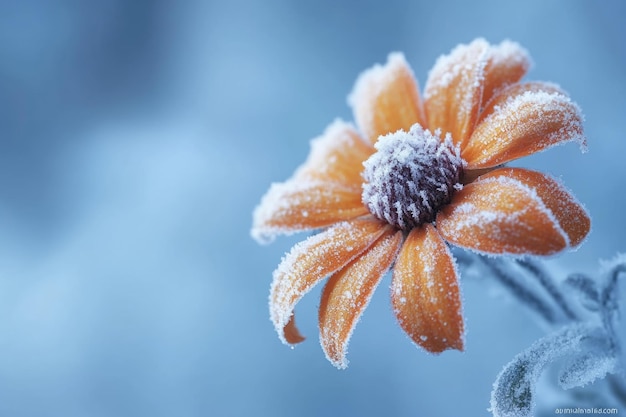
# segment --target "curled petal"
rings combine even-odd
[[[389,228],[383,236],[370,247],[367,251],[329,279],[323,291],[319,312],[319,322],[321,343],[329,361],[339,368],[345,368],[347,364],[346,356],[347,346],[353,330],[366,307],[381,279],[394,261],[402,241],[402,233]]]
[[[513,178],[536,192],[538,197],[552,213],[555,217],[559,225],[568,236],[570,245],[573,247],[580,245],[589,232],[591,223],[589,215],[584,208],[564,186],[554,179],[542,173],[520,168],[502,168],[493,171],[480,178],[481,180],[492,178]]]
[[[283,330],[285,341],[289,344],[296,344],[301,342],[305,340],[305,339],[300,333],[295,323],[295,313],[294,313],[286,325]]]
[[[555,215],[543,201],[536,190],[517,179],[498,174],[498,170],[494,170],[491,175],[485,175],[456,193],[451,204],[443,208],[437,215],[437,227],[442,236],[448,241],[456,245],[489,254],[540,255],[550,255],[565,249],[571,243],[568,234],[564,231]]]
[[[393,308],[400,325],[416,344],[433,353],[439,353],[447,349],[463,350],[463,322],[458,277],[454,261],[444,241],[430,223],[411,231],[402,247],[394,268],[391,291]]]
[[[517,43],[506,40],[497,45],[489,47],[487,62],[484,71],[484,87],[482,99],[483,105],[487,103],[495,94],[504,88],[521,80],[531,66],[531,60],[527,51]]]
[[[493,106],[493,111],[484,117],[473,133],[462,153],[463,157],[468,163],[467,169],[473,169],[493,167],[540,151],[560,143],[576,140],[584,147],[583,118],[579,107],[564,94],[557,92],[527,90],[520,94],[510,95],[516,88],[502,92],[507,97],[502,104]],[[498,96],[496,100],[502,100]]]
[[[401,129],[408,131],[413,124],[419,123],[424,127],[425,119],[417,82],[410,67],[401,53],[391,53],[385,66],[377,65],[362,73],[358,79],[352,92],[348,99],[349,104],[353,109],[355,120],[363,133],[373,145],[379,136],[395,132]]]
[[[365,250],[389,228],[377,220],[369,217],[338,224],[296,245],[283,259],[281,263],[274,272],[270,295],[270,317],[282,341],[287,344],[294,343],[294,339],[289,335],[298,334],[294,323],[290,323],[295,305],[303,295],[321,280],[344,267]]]
[[[352,125],[337,119],[328,126],[324,133],[311,141],[311,151],[306,161],[296,172],[295,178],[339,183],[346,186],[360,188],[362,180],[363,162],[376,150],[363,139]]]
[[[310,230],[325,227],[341,221],[353,219],[368,213],[367,208],[363,205],[360,188],[347,188],[336,183],[318,182],[308,182],[292,180],[285,183],[273,184],[253,213],[253,226],[251,234],[259,243],[270,243],[277,234],[289,234],[305,230]]]
[[[458,45],[449,55],[440,57],[429,74],[424,93],[428,127],[432,132],[439,128],[444,133],[451,133],[454,143],[460,145],[462,149],[476,123],[481,103],[484,84],[484,72],[489,56],[489,44],[483,39],[478,39],[467,45]]]

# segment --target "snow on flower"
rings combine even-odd
[[[532,170],[504,167],[506,163],[568,141],[576,141],[585,146],[580,108],[557,86],[542,82],[520,82],[531,64],[529,54],[515,42],[506,41],[494,46],[480,38],[439,58],[430,73],[423,94],[402,53],[391,53],[385,65],[377,65],[361,74],[348,99],[357,125],[335,120],[320,137],[312,141],[311,154],[288,181],[272,185],[253,214],[252,236],[261,243],[270,242],[276,235],[311,230],[321,231],[293,247],[274,272],[270,295],[270,317],[282,342],[293,345],[304,340],[295,326],[294,308],[305,293],[327,277],[319,309],[320,339],[327,358],[338,368],[347,367],[346,350],[352,331],[384,274],[393,268],[391,290],[393,310],[400,325],[413,342],[432,353],[464,348],[464,327],[457,266],[447,244],[493,255],[549,255],[580,245],[589,231],[591,221],[585,210],[562,184],[553,178]]]

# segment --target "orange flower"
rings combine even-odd
[[[252,237],[265,244],[277,235],[317,229],[324,229],[292,248],[275,271],[270,296],[270,315],[281,340],[288,345],[304,340],[295,327],[293,309],[302,296],[323,279],[330,277],[323,290],[319,312],[320,339],[327,358],[338,368],[346,367],[346,350],[350,335],[384,274],[393,267],[391,294],[393,310],[402,328],[416,344],[435,354],[448,349],[463,349],[464,330],[458,272],[446,242],[490,255],[548,255],[579,245],[590,229],[590,220],[585,210],[559,182],[539,172],[502,166],[507,162],[573,139],[585,146],[580,109],[556,85],[539,82],[519,83],[531,64],[527,52],[516,43],[506,41],[494,46],[479,38],[468,45],[459,45],[449,55],[440,57],[430,73],[422,96],[411,69],[400,52],[391,54],[384,66],[377,65],[361,74],[349,99],[358,128],[337,120],[314,142],[308,159],[287,182],[273,184],[254,212]]]

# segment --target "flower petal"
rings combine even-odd
[[[426,120],[421,99],[419,95],[418,84],[410,67],[401,53],[391,53],[385,66],[377,65],[367,70],[360,75],[351,94],[348,98],[349,105],[353,108],[354,116],[358,126],[365,136],[374,144],[379,136],[395,132],[401,129],[408,131],[413,124],[420,123],[423,127]]]
[[[328,359],[335,366],[342,369],[347,367],[346,353],[348,343],[354,328],[370,300],[381,279],[388,270],[394,261],[402,242],[402,233],[390,229],[360,257],[332,276],[324,287],[319,312],[319,322],[321,343]]]
[[[273,184],[253,213],[253,227],[251,233],[252,237],[260,243],[270,243],[276,235],[294,233],[300,231],[321,228],[343,221],[353,219],[368,213],[367,209],[362,202],[360,189],[352,188],[347,188],[335,183],[290,180],[284,183]]]
[[[409,234],[401,250],[394,268],[391,291],[393,308],[400,325],[416,344],[433,353],[439,353],[447,349],[463,350],[463,322],[458,277],[454,261],[445,243],[432,224],[426,224],[420,228],[413,229]]]
[[[520,94],[513,95],[519,87],[515,87],[502,93],[507,98],[502,104],[493,106],[494,111],[487,115],[476,128],[467,145],[462,151],[462,155],[468,164],[467,169],[472,169],[493,167],[515,159],[535,153],[560,143],[576,140],[584,147],[583,118],[579,107],[565,95],[559,92],[529,89]],[[495,100],[502,101],[498,96]]]
[[[558,220],[553,213],[546,205],[535,190],[517,179],[501,175],[498,169],[465,186],[454,195],[452,203],[441,210],[437,216],[437,228],[443,237],[449,242],[459,246],[490,254],[539,255],[550,255],[565,249],[569,244],[569,237],[561,227]]]
[[[319,180],[339,183],[343,185],[360,189],[362,180],[363,162],[376,151],[374,147],[363,139],[351,124],[338,120],[329,125],[321,136],[311,141],[311,151],[305,163],[296,171],[295,178],[300,179]]]
[[[288,344],[296,344],[301,342],[305,340],[305,339],[300,333],[295,323],[295,312],[291,317],[288,322],[285,326],[283,330],[284,335],[285,339]]]
[[[482,100],[483,106],[497,93],[507,86],[518,82],[524,76],[531,65],[531,60],[527,51],[517,43],[506,40],[497,45],[489,47],[487,63],[484,72],[484,87]]]
[[[555,217],[559,225],[569,237],[569,242],[572,247],[580,245],[589,232],[591,223],[589,215],[584,208],[568,190],[556,180],[542,173],[522,168],[507,168],[509,167],[495,170],[482,177],[481,180],[491,178],[506,177],[515,179],[535,191],[540,199]]]
[[[506,102],[527,92],[536,92],[557,93],[564,95],[567,94],[555,84],[547,82],[535,81],[530,82],[513,84],[505,87],[500,90],[485,103],[478,121],[478,125],[482,122],[484,118],[499,110],[496,109],[502,108]]]
[[[295,305],[303,295],[321,280],[346,266],[351,261],[365,250],[389,228],[373,217],[368,217],[338,224],[294,246],[274,272],[270,295],[270,315],[281,340],[287,344],[295,342],[288,335],[297,332],[294,323],[290,323]],[[288,331],[286,336],[285,329],[289,324]]]
[[[430,72],[425,88],[424,97],[429,130],[441,129],[443,134],[450,133],[455,144],[460,145],[462,149],[476,123],[480,108],[483,91],[484,70],[489,56],[489,44],[483,39],[478,39],[467,45],[459,45],[448,55],[439,58]]]
[[[253,226],[251,234],[259,243],[270,243],[277,234],[287,234],[324,227],[342,221],[358,217],[368,213],[367,208],[362,204],[361,193],[363,163],[375,150],[372,146],[363,141],[351,125],[340,121],[336,121],[328,127],[323,135],[311,142],[311,152],[308,158],[291,179],[283,183],[276,183],[272,185],[253,214]]]

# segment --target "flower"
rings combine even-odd
[[[277,234],[323,229],[294,247],[275,270],[270,295],[270,317],[283,343],[294,344],[304,340],[295,326],[294,307],[304,294],[328,276],[319,307],[320,340],[327,357],[337,368],[347,367],[346,348],[353,330],[382,277],[393,267],[391,294],[393,310],[400,325],[414,343],[435,354],[448,349],[464,350],[464,329],[458,270],[448,244],[492,255],[550,255],[579,245],[590,230],[590,220],[584,208],[559,181],[539,172],[503,166],[508,162],[570,140],[585,146],[581,111],[557,85],[541,82],[519,82],[530,66],[530,56],[521,46],[508,40],[494,46],[480,38],[467,45],[459,45],[449,55],[440,57],[430,73],[422,96],[412,71],[401,53],[390,53],[386,65],[377,65],[360,75],[349,99],[358,128],[340,120],[333,122],[319,138],[312,140],[310,156],[287,182],[273,184],[253,214],[252,236],[261,243],[269,243]]]

